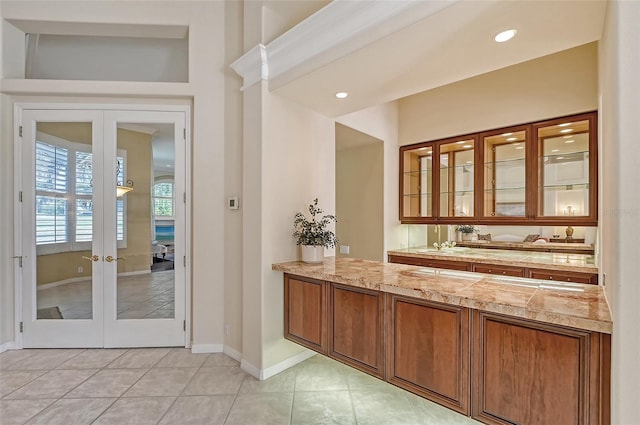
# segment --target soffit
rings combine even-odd
[[[326,30],[332,7],[341,1],[337,0],[299,24],[266,46],[269,73],[262,78],[268,78],[270,90],[330,117],[334,117],[393,100],[598,40],[601,36],[607,1],[469,1],[436,2],[429,8],[416,9],[404,3],[403,12],[393,15],[373,26],[361,28],[328,49],[314,43],[321,38],[321,29]],[[514,39],[506,43],[494,43],[493,35],[508,28],[516,28],[519,32]],[[296,63],[290,59],[301,45],[306,47],[305,59]],[[335,99],[336,91],[346,91],[351,94],[344,100]],[[356,18],[342,12],[341,23]]]

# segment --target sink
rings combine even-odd
[[[452,247],[448,248],[441,248],[441,251],[447,253],[445,252],[457,253],[461,253],[470,251],[471,248],[465,247]]]

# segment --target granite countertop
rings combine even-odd
[[[477,273],[378,262],[360,259],[327,257],[322,263],[310,264],[298,261],[273,264],[272,269],[290,274],[418,298],[548,323],[604,333],[612,333],[612,319],[602,286],[571,283],[558,283],[540,280],[489,275]]]
[[[460,246],[479,248],[486,248],[488,247],[500,249],[518,249],[530,251],[538,251],[543,252],[549,250],[556,252],[568,251],[573,252],[580,251],[585,254],[593,254],[594,248],[592,245],[581,243],[551,242],[544,243],[522,242],[485,241],[462,241],[456,243]]]
[[[433,248],[422,247],[391,250],[386,252],[391,255],[420,258],[436,259],[500,265],[507,265],[531,268],[538,268],[589,273],[598,273],[594,255],[542,252],[473,248],[457,247],[440,250]]]

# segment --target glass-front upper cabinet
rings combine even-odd
[[[534,178],[537,185],[537,202],[536,215],[539,220],[574,222],[596,221],[596,199],[597,165],[595,160],[597,148],[596,113],[590,113],[581,115],[558,119],[536,124],[534,129],[537,140],[535,151],[537,162]]]
[[[434,151],[433,146],[418,146],[420,147],[401,148],[400,157],[401,164],[400,165],[401,172],[400,183],[400,216],[402,220],[408,220],[420,218],[429,218],[433,217],[433,204],[432,200],[433,186],[433,155]]]
[[[528,206],[529,202],[527,189],[529,167],[527,162],[530,154],[529,139],[529,128],[523,126],[486,133],[482,135],[483,149],[483,175],[482,208],[481,217],[486,219],[499,218],[503,221],[511,219],[528,219],[531,215]]]
[[[475,139],[467,139],[438,144],[440,169],[439,180],[440,195],[439,200],[439,217],[473,217],[475,208],[475,176],[475,157]]]

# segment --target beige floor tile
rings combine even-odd
[[[210,354],[193,354],[190,349],[182,348],[174,348],[154,366],[160,368],[169,367],[201,367]]]
[[[44,409],[56,401],[55,399],[41,399],[37,400],[0,400],[0,424],[5,425],[22,425]]]
[[[175,400],[175,397],[144,397],[142,398],[131,398],[119,399],[92,424],[99,425],[156,425]],[[182,423],[177,421],[176,425]]]
[[[158,368],[151,370],[144,376],[130,389],[124,395],[124,397],[138,397],[161,396],[176,396],[180,395],[198,369],[196,368]]]
[[[216,367],[208,368],[202,367],[197,373],[184,391],[184,395],[206,395],[229,394],[236,394],[246,375],[239,367]]]
[[[8,394],[25,385],[31,381],[47,372],[44,370],[37,370],[33,371],[4,371],[0,372],[0,398],[1,398]]]
[[[208,357],[203,366],[205,367],[226,366],[240,366],[239,362],[223,353],[211,353]]]
[[[224,425],[289,425],[290,421],[293,395],[292,393],[255,393],[238,395],[230,411],[227,421]]]
[[[34,354],[27,357],[23,360],[14,363],[7,368],[10,370],[43,370],[52,369],[83,352],[85,349],[45,349],[41,350],[37,350]]]
[[[146,369],[104,369],[95,374],[66,395],[65,398],[98,398],[119,397],[140,379],[147,371]]]
[[[127,349],[89,349],[66,361],[57,367],[59,369],[84,369],[103,368],[127,352]]]
[[[299,392],[294,395],[292,418],[292,425],[355,425],[356,423],[349,393],[348,391],[321,391],[319,392]]]
[[[36,354],[37,352],[42,350],[32,350],[10,350],[0,354],[0,370],[8,369],[9,367],[18,362],[23,362],[29,357]]]
[[[35,399],[60,398],[98,371],[94,369],[83,369],[81,370],[52,370],[37,378],[21,388],[6,396],[6,399]]]
[[[114,399],[62,399],[54,403],[27,423],[29,425],[86,425],[90,424],[116,400]]]
[[[220,395],[216,396],[199,396],[179,397],[161,421],[159,425],[220,425],[224,424],[225,420],[235,398],[235,395]]]
[[[108,365],[108,368],[145,368],[147,369],[152,367],[171,350],[167,348],[137,348],[135,349],[131,349]]]
[[[268,379],[261,381],[249,375],[246,376],[239,391],[239,394],[263,392],[294,392],[296,376],[296,372],[291,370],[286,370]]]
[[[348,390],[348,385],[347,376],[348,370],[336,366],[330,363],[316,362],[312,362],[315,357],[306,361],[311,362],[301,367],[296,367],[297,374],[296,379],[296,391],[333,391]]]
[[[418,414],[407,397],[404,391],[390,388],[386,391],[351,391],[351,395],[358,425],[424,425],[421,415]]]

